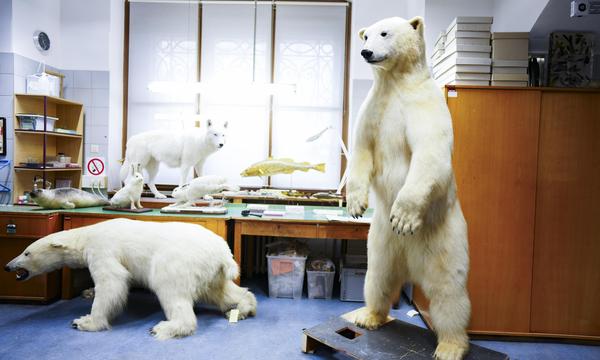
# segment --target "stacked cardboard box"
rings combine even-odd
[[[491,61],[490,31],[493,17],[458,17],[447,27],[443,54],[434,59],[433,74],[439,85],[490,85]]]
[[[497,32],[492,34],[492,85],[499,86],[527,86],[528,82],[527,65],[528,67],[528,33],[505,32],[501,33]]]

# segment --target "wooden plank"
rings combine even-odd
[[[600,131],[600,92],[549,92],[543,94],[540,137],[536,211],[531,326],[532,332],[567,334],[571,335],[600,336],[600,268],[597,263],[600,258],[600,223],[598,219],[598,205],[600,201],[600,142],[598,138]]]
[[[246,235],[269,236],[289,237],[312,238],[317,238],[317,224],[302,224],[283,222],[275,222],[245,221],[241,221],[242,227],[242,234]]]
[[[318,342],[342,353],[354,359],[367,360],[428,359],[432,359],[437,343],[436,337],[433,332],[398,320],[392,319],[378,329],[371,331],[357,327],[354,323],[340,317],[334,317],[327,322],[303,331],[303,340],[310,339],[308,344],[303,346],[303,351],[316,349],[314,342]],[[472,344],[464,360],[476,359],[484,360],[508,359],[507,355]]]
[[[357,240],[367,240],[369,229],[369,225],[333,225],[319,224],[317,238],[330,239]]]

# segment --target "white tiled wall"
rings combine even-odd
[[[108,149],[108,107],[109,71],[76,71],[62,70],[47,66],[46,69],[57,71],[65,74],[64,83],[64,98],[84,103],[85,132],[84,143],[84,160],[92,156],[100,156],[107,157]],[[26,77],[37,72],[40,68],[38,62],[14,53],[0,53],[0,117],[6,118],[7,156],[0,156],[0,159],[13,160],[14,133],[13,124],[13,93],[26,93]],[[0,183],[12,188],[13,184],[12,177],[12,169],[1,169],[0,174]],[[11,194],[0,193],[0,203],[9,203],[12,198]],[[99,151],[91,152],[92,145],[97,145]]]

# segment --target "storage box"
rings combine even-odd
[[[367,266],[367,257],[363,255],[346,255],[340,266],[340,280],[341,284],[340,293],[340,300],[345,301],[364,302],[364,284]]]
[[[523,32],[496,32],[492,34],[492,58],[502,60],[528,60],[528,37],[529,33]]]
[[[45,73],[40,73],[42,74],[28,75],[26,81],[26,93],[36,95],[43,95],[47,96],[60,97],[60,78],[56,76]]]
[[[332,297],[333,286],[335,277],[335,271],[314,271],[306,270],[307,276],[308,298],[313,299],[317,298],[320,299],[331,299]]]
[[[16,116],[19,122],[20,129],[25,130],[29,130],[44,131],[44,116],[35,114],[17,114]],[[58,118],[49,116],[46,116],[46,131],[53,131],[54,129],[55,122],[58,121]]]
[[[269,294],[270,297],[299,299],[302,297],[306,257],[299,257],[281,256],[267,255],[268,263],[268,272]]]

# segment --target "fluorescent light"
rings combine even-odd
[[[259,83],[255,82],[243,83],[232,83],[228,84],[220,83],[190,82],[179,82],[157,81],[153,81],[148,84],[148,88],[151,92],[169,94],[200,94],[205,93],[213,95],[245,95],[249,94],[260,95],[271,95],[296,94],[296,84],[266,83]]]

